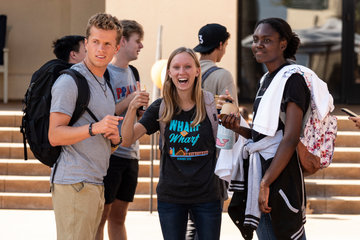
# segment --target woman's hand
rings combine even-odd
[[[266,213],[270,213],[271,211],[271,207],[268,206],[269,192],[269,186],[263,181],[261,181],[260,186],[259,196],[258,201],[261,212]]]
[[[238,112],[238,114],[230,113],[232,114],[220,114],[218,122],[226,128],[231,130],[235,132],[237,132],[240,127],[240,121],[241,119]]]
[[[140,90],[140,83],[138,81],[137,83],[137,89],[139,89],[135,92],[134,96],[129,105],[129,109],[133,109],[137,111],[142,107],[146,107],[145,108],[148,106],[150,98],[149,97],[149,93],[144,90]],[[142,111],[144,110],[139,110]]]
[[[237,114],[232,113],[230,114],[220,114],[218,122],[226,128],[231,130],[239,134],[246,139],[252,138],[251,137],[251,129],[246,127],[241,126],[241,118],[240,113],[235,113]]]

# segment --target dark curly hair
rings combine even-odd
[[[285,39],[287,42],[287,46],[283,53],[285,59],[291,59],[296,60],[295,55],[300,44],[300,40],[298,36],[295,32],[293,32],[289,24],[284,20],[280,18],[267,18],[261,20],[256,24],[255,29],[261,24],[269,24],[275,31],[279,33],[280,37],[280,39]]]
[[[79,52],[80,46],[80,42],[84,42],[85,37],[84,36],[76,35],[68,35],[53,41],[53,45],[52,45],[54,49],[53,52],[59,60],[60,59],[61,59],[67,62],[69,61],[69,56],[71,51]]]

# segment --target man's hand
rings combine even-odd
[[[106,115],[101,121],[97,122],[92,125],[92,130],[93,134],[103,134],[104,137],[109,139],[113,136],[112,135],[118,136],[119,134],[118,125],[120,120],[124,119],[123,118],[118,116]]]
[[[227,102],[234,102],[234,100],[229,93],[229,92],[230,91],[226,90],[224,95],[217,95],[215,96],[216,106],[217,109],[221,109],[223,105]]]

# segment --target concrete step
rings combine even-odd
[[[333,179],[305,179],[306,188],[306,192],[308,196],[328,197],[335,196],[360,196],[360,180],[346,179],[341,180]]]
[[[20,159],[24,158],[24,147],[23,143],[1,143],[0,141],[0,159]],[[145,160],[150,159],[151,145],[146,145],[142,144],[141,146],[140,144],[140,153],[141,159]],[[33,159],[35,158],[31,151],[29,147],[27,149],[29,159]],[[154,147],[154,155],[156,151],[157,152],[157,156],[160,156],[160,151],[155,145]]]
[[[308,208],[309,208],[311,213],[316,214],[360,214],[360,197],[354,196],[338,196],[334,195],[334,196],[327,197],[309,196],[307,197],[307,201],[309,205]]]
[[[358,131],[360,130],[356,127],[355,126],[354,122],[348,119],[348,116],[342,115],[337,115],[338,125],[338,130],[345,131]]]
[[[352,180],[348,179],[346,180],[314,179],[305,179],[307,195],[312,196],[324,197],[337,196],[360,196],[360,180]],[[0,178],[0,192],[34,193],[48,193],[50,188],[49,177],[47,176],[6,176],[2,175]],[[136,194],[150,194],[150,178],[139,177],[138,180],[138,185],[136,190]],[[155,193],[156,186],[158,182],[158,178],[153,178],[153,190]]]
[[[3,143],[23,143],[23,135],[20,131],[20,127],[18,126],[12,127],[8,126],[4,126],[0,125],[0,142]],[[150,136],[146,134],[139,139],[140,143],[140,144],[144,144],[146,145],[150,144],[151,140],[151,136]],[[159,135],[155,133],[153,139],[154,143],[157,143],[158,139],[156,135]]]
[[[322,169],[318,171],[314,174],[310,176],[306,177],[306,179],[355,179],[360,180],[360,163],[332,163],[328,168]]]
[[[1,143],[0,141],[0,158],[3,159],[23,159],[24,157],[24,147],[23,143]],[[33,159],[35,158],[29,147],[27,147],[28,160],[29,159]]]
[[[19,127],[0,127],[0,142],[5,143],[23,143],[23,136],[21,132]],[[150,144],[150,142],[151,136],[147,135],[145,135],[139,139],[141,145],[142,144]],[[156,138],[154,138],[154,143],[156,140]]]
[[[52,204],[51,194],[49,193],[16,193],[0,192],[0,208],[3,209],[29,209],[48,210],[53,209]]]
[[[26,161],[22,159],[0,159],[0,175],[30,176],[50,176],[50,168],[35,159],[28,160]],[[360,163],[332,163],[329,167],[318,171],[318,172],[306,178],[308,179],[360,179]],[[150,177],[150,172],[151,164],[149,160],[139,160],[139,177]],[[159,177],[159,168],[160,160],[154,160],[153,169],[153,177]]]
[[[360,159],[359,157],[360,151],[360,147],[335,147],[335,151],[334,155],[333,162],[340,163],[346,163],[344,162],[353,163],[360,163]],[[24,149],[22,143],[0,143],[0,159],[23,159],[24,155]],[[140,147],[140,152],[141,160],[146,160],[150,159],[151,145],[146,145],[142,144]],[[28,148],[28,159],[35,159],[29,147]],[[158,157],[160,156],[160,150],[154,145],[154,152],[156,152]]]
[[[0,126],[3,127],[16,127],[21,126],[21,121],[23,114],[21,111],[0,111]]]
[[[34,209],[49,210],[53,209],[51,195],[51,193],[6,193],[0,192],[0,209]],[[150,195],[136,194],[134,198],[134,201],[129,204],[129,210],[138,211],[150,211]],[[157,211],[157,197],[155,193],[152,197],[152,207],[153,211]],[[230,198],[224,202],[224,206],[223,211],[227,211],[230,202]]]
[[[39,162],[38,160],[34,159],[30,159],[26,161],[23,159],[0,159],[0,175],[6,175],[27,176],[49,176],[50,174],[50,167],[47,166]]]
[[[0,192],[6,192],[29,193],[48,193],[50,189],[50,176],[20,176],[4,175],[0,175]],[[151,179],[147,177],[138,177],[138,184],[136,190],[136,194],[149,194],[150,192]],[[153,191],[155,192],[156,187],[158,182],[158,178],[153,178]]]
[[[338,147],[360,147],[360,131],[338,131],[337,134],[336,141],[335,145]]]
[[[360,147],[335,147],[335,151],[334,155],[333,162],[340,163],[344,163],[346,162],[351,163],[360,163],[360,159],[359,157],[360,151]],[[22,143],[0,143],[0,159],[20,159],[24,158],[24,149]],[[146,160],[150,159],[151,145],[146,145],[142,144],[140,147],[140,152],[141,160]],[[34,157],[28,146],[28,159],[34,159]],[[160,150],[154,145],[154,152],[156,152],[158,157],[160,156]]]
[[[20,128],[18,127],[0,127],[0,142],[11,143],[9,142],[18,143],[23,142],[23,137],[21,133],[20,132]]]
[[[140,160],[139,163],[139,172],[138,176],[141,177],[150,177],[151,162],[148,160]],[[160,161],[158,160],[154,160],[153,165],[153,177],[159,177],[160,167]]]
[[[360,144],[359,147],[335,147],[335,150],[333,159],[333,163],[360,163]]]
[[[0,209],[32,209],[45,210],[49,210],[53,209],[52,202],[51,193],[6,193],[0,192]],[[149,210],[150,206],[150,199],[149,195],[135,195],[134,201],[129,205],[129,210],[145,211]],[[152,200],[153,206],[153,210],[156,211],[157,209],[157,198],[155,194]]]
[[[4,175],[0,176],[0,192],[6,192],[29,193],[48,193],[50,190],[50,181],[49,183],[50,177],[48,176],[15,176]]]
[[[42,163],[35,159],[30,159],[26,161],[22,159],[0,159],[0,175],[4,175],[27,176],[50,176],[50,168]],[[150,175],[151,162],[148,160],[139,160],[139,177],[149,177]],[[153,167],[153,177],[159,177],[159,166],[160,160],[154,160]]]
[[[23,114],[21,111],[0,111],[0,126],[5,127],[17,127],[21,126],[21,121]],[[359,131],[359,129],[355,127],[354,123],[350,120],[348,120],[348,117],[344,115],[336,115],[336,116],[338,120],[338,129],[344,131]]]

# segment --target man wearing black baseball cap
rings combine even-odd
[[[225,53],[228,42],[230,35],[227,31],[226,27],[215,23],[204,25],[200,30],[198,34],[199,44],[193,50],[200,53],[200,61],[202,76],[202,86],[205,90],[209,91],[215,95],[220,95],[224,94],[227,89],[234,100],[237,105],[237,89],[235,83],[231,74],[228,70],[221,68],[217,67],[215,63],[220,62]]]
[[[199,44],[193,50],[200,53],[200,62],[202,77],[202,88],[210,92],[214,95],[225,95],[227,89],[233,99],[235,104],[237,105],[237,90],[231,73],[227,70],[216,66],[215,62],[220,62],[225,53],[230,35],[225,27],[219,24],[214,23],[203,26],[199,31],[198,36]],[[193,222],[193,217],[190,213],[187,231],[186,240],[197,240],[196,228]]]

